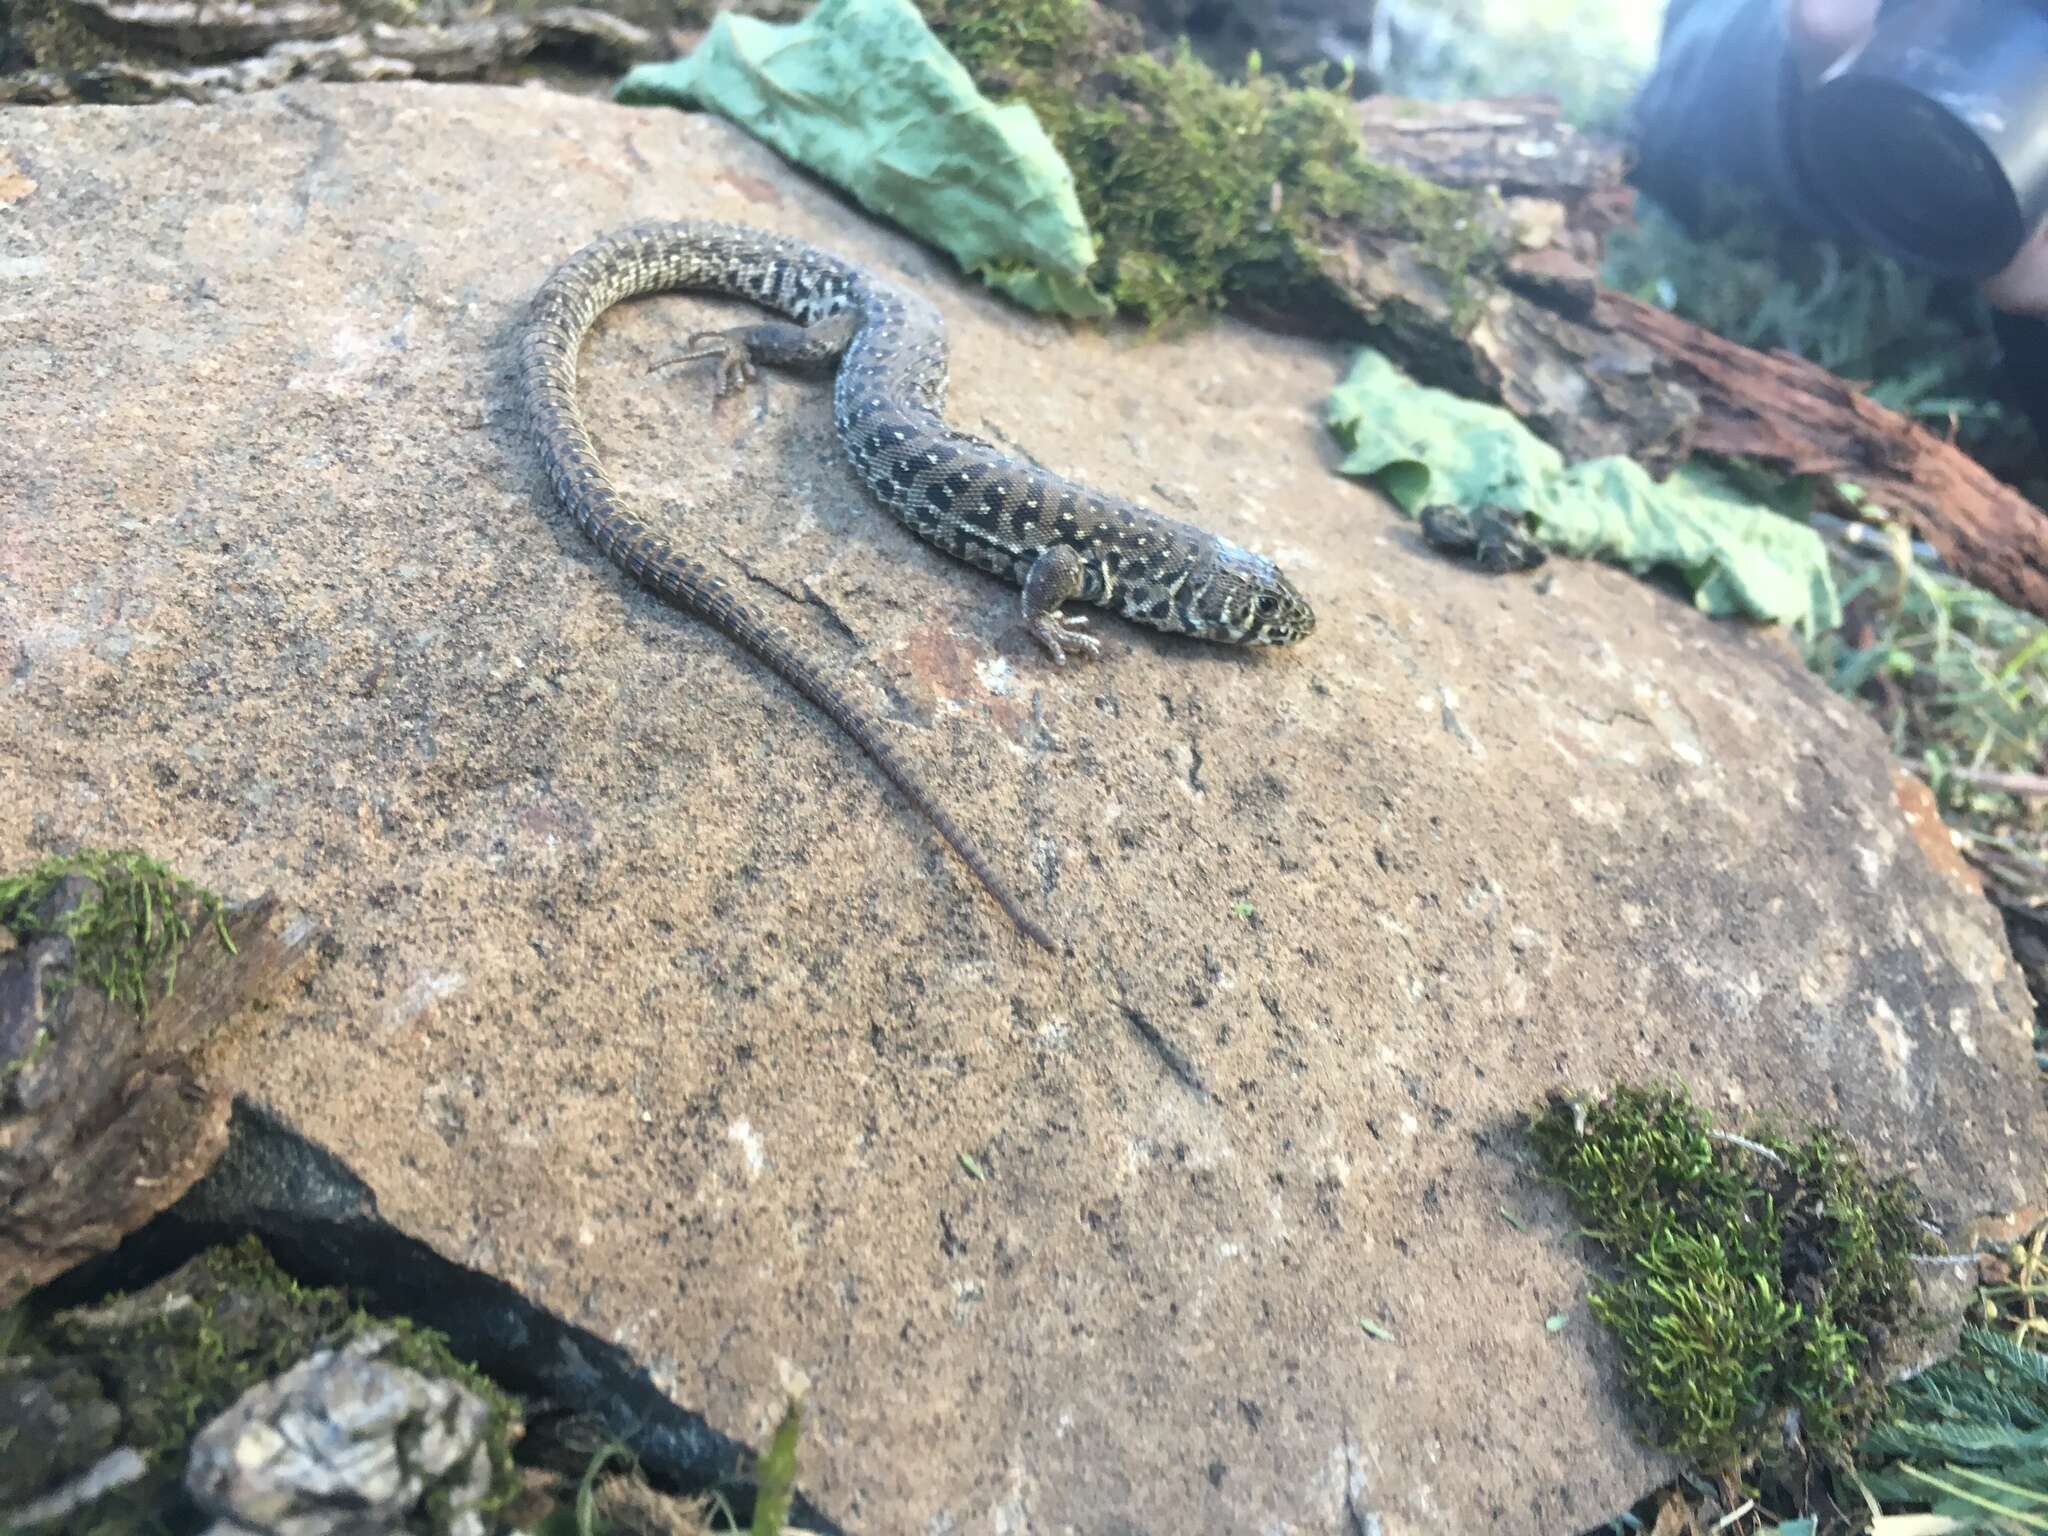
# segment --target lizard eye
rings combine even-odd
[[[1260,613],[1271,614],[1277,607],[1277,599],[1270,594],[1261,594],[1257,597],[1255,606]]]

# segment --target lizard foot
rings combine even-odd
[[[1085,615],[1065,616],[1054,609],[1032,620],[1031,629],[1034,636],[1046,649],[1056,664],[1063,665],[1069,652],[1094,657],[1100,654],[1100,641],[1081,631],[1088,621]]]
[[[717,364],[714,399],[722,399],[754,381],[757,375],[744,334],[737,331],[703,331],[691,334],[685,344],[688,350],[657,362],[650,372],[705,358],[716,358]]]

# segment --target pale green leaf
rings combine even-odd
[[[1417,384],[1380,354],[1366,350],[1327,403],[1331,431],[1348,452],[1339,469],[1371,481],[1409,516],[1437,502],[1521,514],[1534,537],[1552,550],[1579,557],[1604,559],[1642,573],[1661,571],[1680,578],[1705,612],[1787,623],[1809,634],[1838,625],[1842,611],[1824,546],[1814,529],[1774,512],[1706,469],[1688,465],[1660,484],[1628,457],[1613,456],[1571,464],[1506,410]]]
[[[963,269],[979,274],[1021,302],[1080,316],[1105,314],[1109,304],[1085,282],[1097,250],[1079,206],[1071,172],[1030,108],[1022,102],[991,103],[932,33],[910,0],[822,0],[803,20],[779,26],[729,11],[719,14],[693,53],[671,62],[636,66],[615,89],[619,101],[707,109],[728,117],[791,159],[843,188],[866,207],[952,253]]]

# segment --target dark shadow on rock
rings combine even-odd
[[[667,1399],[626,1351],[533,1305],[502,1280],[451,1261],[380,1218],[374,1192],[340,1160],[246,1098],[233,1106],[227,1150],[212,1170],[169,1210],[126,1239],[115,1251],[70,1271],[37,1294],[37,1306],[69,1307],[147,1285],[208,1248],[254,1234],[286,1272],[303,1284],[345,1287],[366,1311],[404,1316],[446,1335],[452,1351],[528,1401],[536,1416],[575,1416],[629,1447],[652,1484],[685,1494],[716,1492],[743,1523],[750,1519],[754,1495],[749,1448],[711,1428],[701,1416]],[[791,1509],[792,1523],[834,1536],[842,1529],[798,1494]]]

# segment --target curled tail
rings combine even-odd
[[[803,244],[733,225],[684,222],[641,226],[599,239],[553,272],[535,300],[518,354],[531,425],[555,494],[593,542],[632,578],[667,595],[747,649],[835,722],[916,809],[927,818],[1024,935],[1051,952],[1058,948],[1051,935],[1025,911],[974,843],[863,716],[825,677],[797,639],[741,602],[727,584],[625,507],[603,469],[576,405],[578,359],[585,334],[606,308],[636,294],[680,288],[709,290],[744,297],[794,316],[812,312],[854,282],[850,268]]]

